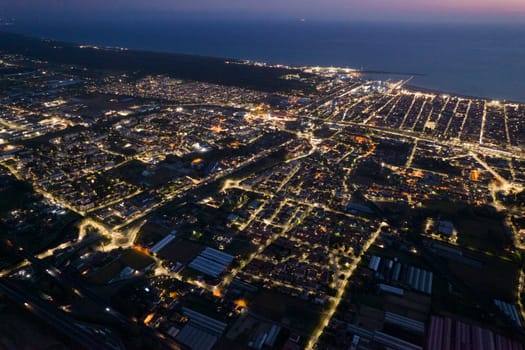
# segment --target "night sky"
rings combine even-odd
[[[519,0],[1,0],[0,5],[0,15],[35,16],[63,16],[67,15],[88,16],[99,14],[122,16],[133,13],[157,13],[166,15],[189,14],[221,17],[228,16],[265,17],[272,18],[338,19],[409,20],[446,20],[455,17],[477,19],[525,19],[525,0]]]

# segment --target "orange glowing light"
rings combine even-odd
[[[247,302],[245,300],[241,299],[237,300],[233,303],[235,304],[237,308],[247,308]]]
[[[479,170],[472,170],[470,174],[470,180],[475,182],[479,181],[479,177],[480,173]]]
[[[214,125],[216,126],[213,126],[209,129],[215,133],[220,133],[226,130],[224,129],[219,125]]]
[[[233,141],[228,145],[231,147],[235,149],[239,148],[241,144],[239,141]]]
[[[151,313],[147,315],[144,320],[143,323],[147,325],[148,324],[152,321],[155,315],[155,313]]]
[[[412,174],[412,176],[420,178],[423,178],[424,177],[424,173],[422,171],[418,170],[414,170]]]
[[[356,142],[360,144],[365,143],[367,141],[365,137],[360,136],[356,136],[355,139]]]
[[[150,254],[150,253],[149,249],[144,247],[140,245],[134,245],[134,247],[133,247],[135,251],[148,255]]]

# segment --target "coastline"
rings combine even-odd
[[[525,100],[523,101],[503,99],[500,100],[484,96],[480,96],[464,94],[434,89],[427,88],[416,85],[409,84],[404,86],[407,89],[411,91],[441,95],[448,95],[460,98],[470,99],[474,99],[488,101],[499,101],[507,103],[516,104],[521,104],[525,103]]]
[[[306,68],[313,68],[313,66],[280,64],[278,63],[247,60],[240,58],[222,57],[205,55],[182,53],[160,50],[132,49],[124,47],[95,45],[77,42],[62,41],[45,37],[22,34],[8,30],[4,27],[0,29],[0,44],[3,36],[7,36],[37,43],[41,45],[52,44],[54,49],[76,49],[91,53],[123,55],[127,54],[135,56],[140,55],[151,57],[161,57],[167,60],[182,61],[186,64],[193,60],[195,64],[210,63],[218,64],[225,67],[232,63],[238,63],[234,66],[242,66],[249,67],[254,70],[259,70],[272,73],[298,70]],[[500,100],[509,103],[525,103],[525,99],[500,99],[481,95],[455,92],[452,90],[430,88],[417,84],[408,84],[404,86],[406,89],[417,92],[436,94],[444,94],[464,98],[487,100]],[[403,72],[373,69],[358,69],[350,67],[341,67],[333,66],[334,69],[350,69],[365,76],[380,76],[424,77],[428,74],[414,72],[407,73]],[[273,78],[277,78],[278,74],[269,74],[269,77],[258,77],[267,82]],[[369,80],[385,81],[389,79],[382,79],[378,77],[379,79],[374,78]],[[228,82],[215,82],[230,85]],[[262,63],[264,66],[257,65],[254,63]],[[193,79],[186,77],[181,77],[181,79]],[[287,90],[294,87],[283,87]],[[173,62],[174,66],[181,62]],[[203,81],[214,82],[205,79]],[[117,70],[119,68],[108,68]],[[21,53],[20,49],[16,53]],[[329,68],[324,65],[323,68]],[[164,74],[170,74],[168,71]],[[254,85],[250,88],[256,88]],[[165,66],[167,62],[163,62]]]
[[[296,71],[296,69],[286,68],[274,68],[233,64],[228,64],[226,60],[216,57],[138,50],[127,50],[112,48],[104,49],[89,45],[38,38],[10,32],[0,31],[0,49],[8,53],[20,54],[30,58],[43,60],[56,64],[70,64],[98,70],[108,70],[138,74],[155,75],[170,75],[181,80],[191,80],[240,87],[269,92],[283,91],[288,92],[295,89],[307,91],[311,88],[303,82],[278,79],[282,76]]]

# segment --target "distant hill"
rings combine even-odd
[[[308,85],[298,81],[280,79],[281,76],[296,72],[292,69],[263,67],[240,64],[227,64],[225,59],[181,54],[152,52],[131,50],[80,48],[78,44],[68,43],[36,38],[0,31],[0,51],[24,55],[28,57],[60,64],[72,64],[94,69],[111,70],[122,72],[137,72],[145,74],[165,74],[176,78],[249,88],[269,92],[299,90],[309,90]]]

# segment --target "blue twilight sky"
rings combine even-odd
[[[151,16],[161,15],[166,16],[201,16],[213,18],[241,17],[250,18],[303,18],[315,20],[330,19],[353,20],[411,20],[416,21],[435,20],[439,21],[462,20],[494,20],[501,21],[525,19],[525,0],[0,0],[0,16],[35,17],[55,17],[74,16],[78,17],[105,16],[125,17],[146,15]]]

